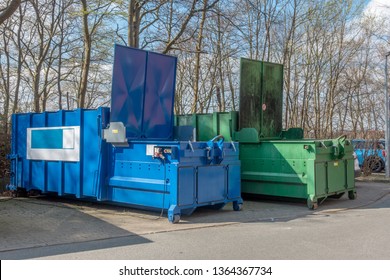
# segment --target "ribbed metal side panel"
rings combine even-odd
[[[259,132],[259,136],[265,138],[274,137],[278,137],[282,131],[283,89],[283,65],[247,59],[242,58],[240,68],[240,122],[239,120],[240,129],[245,128],[254,128]]]
[[[97,110],[86,110],[80,109],[73,111],[65,111],[38,113],[19,114],[13,115],[12,155],[16,155],[12,161],[12,167],[15,174],[12,184],[16,187],[21,187],[27,190],[35,189],[44,192],[53,192],[62,195],[73,195],[77,197],[90,197],[100,199],[101,184],[107,167],[102,166],[107,157],[107,145],[102,140],[100,136],[100,130],[102,125],[101,120],[109,114],[109,108],[101,108]],[[50,159],[44,160],[27,158],[27,145],[28,139],[27,130],[30,128],[37,128],[37,131],[49,131],[50,127],[55,127],[59,129],[66,129],[69,127],[80,127],[80,137],[78,141],[80,142],[79,160],[66,160]],[[50,148],[54,147],[49,145],[47,150],[50,154]],[[42,146],[34,150],[44,150]]]
[[[175,88],[176,68],[177,59],[174,57],[132,48],[124,46],[116,45],[113,72],[111,100],[111,122],[122,122],[126,130],[126,138],[136,140],[171,140],[173,137],[173,108]]]

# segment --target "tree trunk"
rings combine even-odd
[[[21,33],[22,29],[23,15],[22,10],[20,5],[19,7],[19,14],[20,12],[19,19],[19,25],[17,35],[18,53],[18,57],[17,76],[15,90],[14,101],[13,106],[12,113],[17,113],[18,109],[19,99],[19,94],[21,78],[23,58],[22,44]]]
[[[89,14],[86,0],[81,0],[82,4],[82,8],[83,18],[82,16],[83,24],[84,46],[84,56],[83,58],[82,69],[80,87],[77,100],[77,104],[79,108],[85,108],[85,99],[87,90],[88,80],[88,76],[90,67],[91,53],[91,37],[89,32],[88,21],[88,14]]]
[[[139,0],[130,0],[128,11],[128,45],[135,48],[139,48],[140,23],[140,13],[142,5],[140,4]]]
[[[206,11],[208,0],[204,0],[204,8],[202,14],[202,18],[199,29],[198,37],[198,41],[196,47],[196,55],[195,68],[195,72],[194,89],[193,87],[194,93],[194,97],[191,111],[192,113],[196,113],[198,109],[199,82],[200,72],[200,57],[202,48],[203,32],[204,25],[206,18]]]
[[[220,14],[218,14],[217,17],[217,39],[218,37],[217,44],[217,60],[218,58],[217,66],[219,74],[220,86],[216,88],[220,91],[219,92],[217,91],[219,103],[219,109],[218,107],[219,112],[224,112],[225,110],[225,89],[224,84],[225,80],[224,75],[224,70],[222,66],[222,55],[223,57],[222,51],[223,45],[222,40],[222,36],[221,23]]]
[[[9,115],[10,95],[10,55],[8,47],[9,42],[9,38],[6,38],[6,34],[4,32],[3,36],[4,42],[3,42],[5,47],[4,48],[5,59],[6,61],[5,66],[6,70],[4,72],[2,67],[0,64],[0,75],[3,85],[4,94],[3,113],[3,121],[0,117],[0,126],[2,120],[3,122],[2,133],[7,134],[8,132],[8,119]],[[0,116],[1,118],[1,113]]]

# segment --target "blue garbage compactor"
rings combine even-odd
[[[240,167],[238,143],[224,143],[221,138],[206,142],[172,141],[129,141],[127,147],[114,146],[102,138],[102,132],[109,114],[109,108],[100,108],[96,110],[79,109],[74,111],[65,111],[38,113],[16,114],[12,116],[12,154],[10,155],[12,170],[10,189],[22,188],[28,190],[38,190],[44,193],[56,193],[61,196],[71,196],[82,199],[112,202],[135,207],[167,211],[169,222],[179,222],[181,214],[191,214],[197,207],[206,206],[220,208],[232,201],[234,210],[240,210],[242,206],[240,183]]]
[[[241,210],[243,202],[241,198],[239,149],[237,142],[224,142],[222,135],[205,142],[182,141],[174,137],[173,120],[173,108],[175,85],[176,58],[172,57],[116,45],[114,61],[111,100],[111,108],[100,108],[96,110],[82,110],[18,114],[12,115],[12,152],[9,156],[12,162],[12,175],[9,189],[23,188],[27,190],[39,190],[45,193],[54,192],[61,196],[70,195],[80,199],[91,199],[150,209],[167,211],[169,221],[175,223],[179,221],[182,214],[190,214],[198,207],[222,208],[226,203],[233,202],[233,210]]]

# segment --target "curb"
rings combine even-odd
[[[390,178],[387,178],[383,176],[359,176],[361,177],[356,177],[355,180],[357,182],[377,182],[386,183],[390,183]]]

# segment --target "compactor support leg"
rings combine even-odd
[[[233,210],[236,211],[241,211],[243,208],[243,202],[241,198],[240,200],[236,201],[233,202]]]
[[[180,220],[181,216],[181,212],[179,208],[175,205],[171,205],[168,211],[168,219],[170,223],[178,223]]]
[[[355,190],[351,190],[353,191],[348,191],[348,198],[351,200],[353,200],[357,198],[357,194]]]
[[[307,199],[307,207],[311,210],[316,210],[318,207],[318,203],[317,199],[309,197]]]

